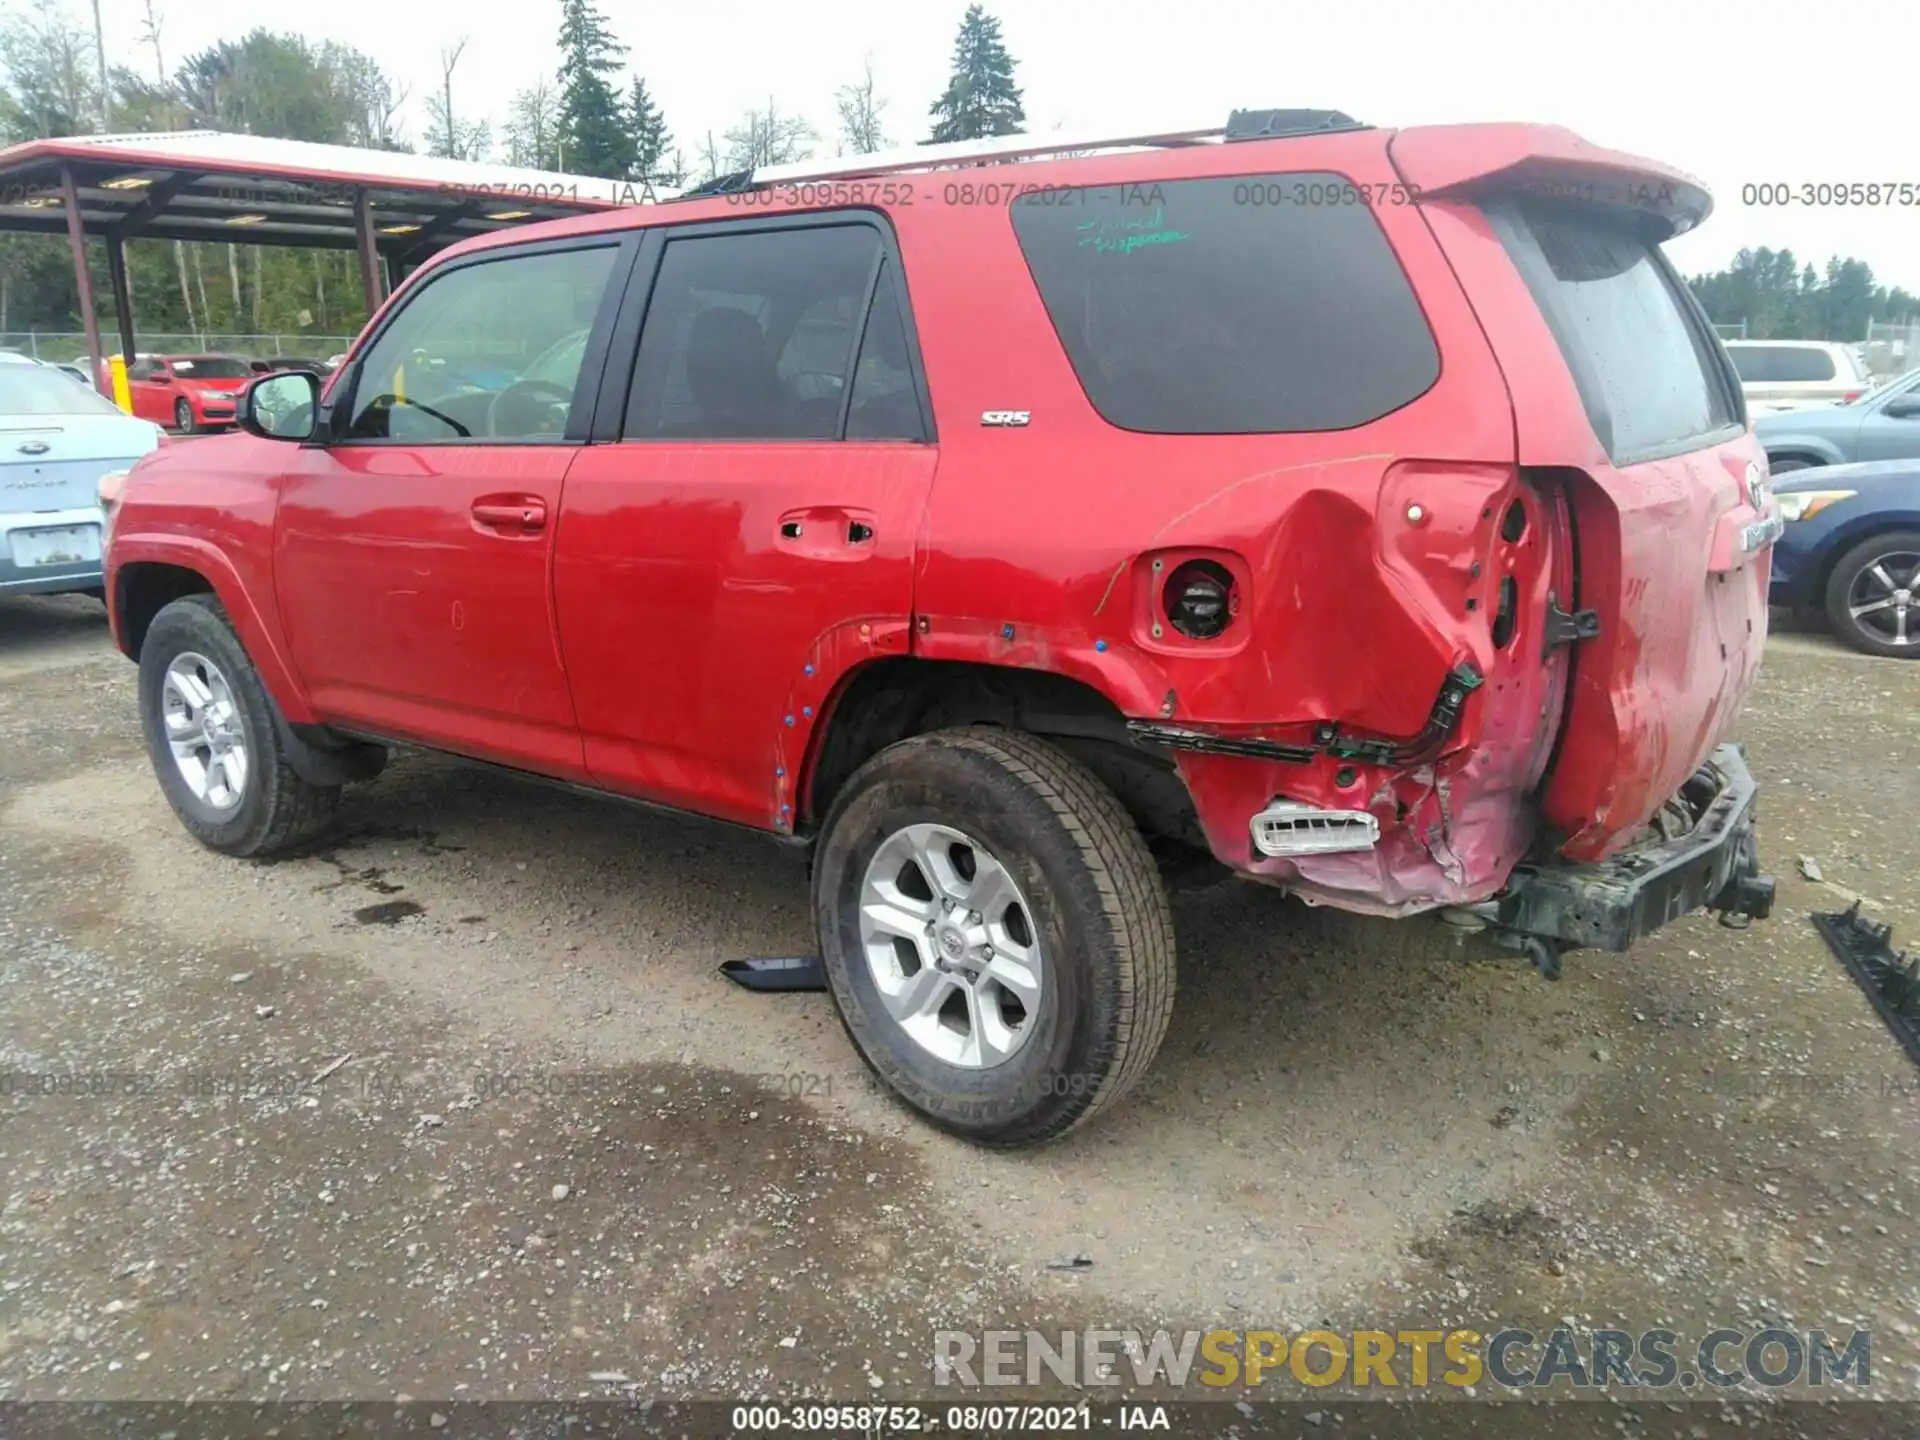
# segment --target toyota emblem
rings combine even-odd
[[[47,442],[36,440],[30,440],[20,444],[17,448],[20,453],[37,456],[47,454],[51,447]]]

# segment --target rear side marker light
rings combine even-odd
[[[1298,802],[1277,800],[1252,818],[1251,831],[1255,848],[1265,856],[1278,857],[1373,850],[1379,842],[1379,822],[1371,812],[1356,810],[1329,810]]]

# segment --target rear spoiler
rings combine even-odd
[[[1690,175],[1648,159],[1595,146],[1562,127],[1516,124],[1417,127],[1395,133],[1388,152],[1401,177],[1425,199],[1518,191],[1627,208],[1651,218],[1665,240],[1696,228],[1711,212],[1713,202],[1703,182]]]

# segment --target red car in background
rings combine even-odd
[[[249,360],[242,356],[216,355],[139,355],[127,369],[134,414],[186,433],[234,425],[237,396],[255,373]]]

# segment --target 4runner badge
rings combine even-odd
[[[982,412],[981,421],[982,426],[1013,427],[1027,426],[1030,422],[1030,411],[990,410]]]

